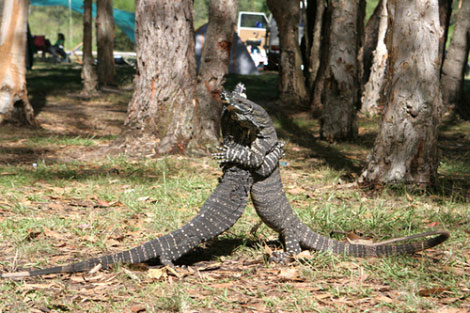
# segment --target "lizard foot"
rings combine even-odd
[[[294,261],[295,260],[291,253],[289,253],[282,251],[274,251],[270,257],[269,258],[269,262],[277,263],[280,264],[285,265]]]
[[[228,147],[226,146],[219,146],[221,147],[217,147],[218,153],[213,153],[211,154],[212,158],[218,161],[218,163],[226,163],[228,160]]]

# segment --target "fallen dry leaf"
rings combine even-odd
[[[432,222],[428,224],[427,223],[427,227],[433,228],[434,227],[438,226],[439,224],[439,222],[437,221],[433,221],[435,222]]]
[[[145,306],[141,305],[135,305],[130,308],[130,309],[132,313],[141,313],[146,311],[146,310]]]
[[[427,297],[439,295],[445,292],[446,291],[448,291],[448,288],[438,287],[434,287],[436,288],[430,288],[420,289],[418,293],[419,295],[423,297]]]
[[[359,236],[352,232],[349,232],[346,237],[347,241],[352,244],[359,244],[368,245],[373,244],[373,241],[370,239],[364,238]]]
[[[379,296],[374,299],[378,302],[382,302],[389,303],[389,304],[393,303],[393,299],[389,298],[391,297],[385,296]]]
[[[298,282],[299,278],[298,269],[294,268],[282,268],[279,273],[278,276],[279,278],[287,280],[297,280]]]
[[[58,239],[63,239],[64,237],[64,236],[44,226],[43,231],[46,236]]]
[[[210,285],[210,287],[220,289],[229,288],[233,286],[233,283],[229,282],[231,283],[224,283],[214,284]]]
[[[163,268],[152,268],[148,270],[147,275],[148,277],[153,279],[158,280],[162,278],[166,278],[167,274],[165,269]]]
[[[96,205],[99,207],[107,207],[111,206],[111,203],[110,202],[99,199],[97,200],[96,201]]]
[[[295,256],[297,259],[310,260],[314,257],[313,256],[309,250],[303,250],[303,251]]]

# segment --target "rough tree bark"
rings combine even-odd
[[[97,93],[97,84],[98,84],[96,71],[93,63],[92,48],[92,0],[84,0],[83,30],[83,58],[82,71],[81,75],[83,84],[82,95],[88,97]]]
[[[443,99],[444,104],[447,110],[452,110],[455,106],[457,109],[460,105],[462,106],[459,110],[464,111],[463,104],[461,102],[463,94],[463,86],[465,69],[470,49],[470,0],[462,1],[462,6],[457,13],[455,26],[449,48],[443,64],[441,80]]]
[[[365,84],[362,99],[361,111],[366,114],[371,115],[376,115],[379,111],[379,100],[381,96],[385,82],[385,73],[388,56],[387,48],[385,44],[385,37],[387,29],[388,19],[387,4],[387,0],[381,0],[379,4],[382,6],[379,15],[380,17],[376,41],[377,45],[375,50],[373,53],[373,60],[372,67],[369,71],[369,81]]]
[[[438,161],[437,137],[442,103],[439,82],[439,39],[441,35],[438,0],[418,0],[414,1],[388,0],[389,28],[387,35],[387,46],[389,50],[389,59],[386,88],[387,104],[373,150],[369,157],[367,169],[362,173],[359,182],[366,185],[375,185],[399,183],[416,184],[422,186],[430,184],[437,173]]]
[[[97,13],[96,22],[97,52],[98,56],[97,69],[98,78],[100,86],[108,86],[114,84],[115,72],[115,68],[113,52],[114,48],[114,25],[112,0],[97,0]]]
[[[298,28],[300,17],[300,2],[297,0],[267,0],[267,4],[277,23],[279,32],[280,46],[280,59],[279,82],[279,95],[281,102],[285,105],[289,105],[303,107],[308,101],[308,96],[302,69],[301,70],[302,60],[299,42],[299,35]]]
[[[325,61],[325,70],[322,76],[323,86],[321,97],[322,109],[320,120],[320,137],[329,141],[351,139],[357,137],[357,120],[356,115],[360,102],[360,67],[358,61],[358,54],[362,41],[365,0],[332,0],[329,8],[331,19],[328,51]]]
[[[234,29],[236,21],[238,1],[234,0],[221,1],[217,0],[210,0],[209,5],[209,21],[204,43],[199,71],[197,78],[197,95],[198,103],[196,111],[196,120],[195,132],[189,148],[195,152],[209,150],[219,144],[220,130],[220,119],[222,107],[219,94],[222,89],[228,69],[234,36]]]
[[[137,73],[134,81],[135,89],[133,97],[129,105],[123,132],[112,146],[127,154],[149,156],[170,153],[184,153],[193,134],[193,127],[196,102],[195,96],[196,74],[193,21],[193,0],[176,1],[170,0],[141,0],[136,2],[136,35]]]
[[[373,53],[376,49],[379,35],[379,27],[383,10],[383,0],[380,0],[373,12],[366,25],[364,31],[364,44],[362,50],[363,73],[363,77],[362,84],[365,85],[369,80],[370,75],[374,57]]]
[[[5,0],[0,2],[0,103],[0,124],[6,122],[12,122],[33,125],[37,124],[34,118],[34,112],[28,98],[25,75],[26,73],[25,58],[27,31],[27,23],[29,0]]]

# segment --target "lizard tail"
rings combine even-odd
[[[319,234],[312,231],[310,228],[306,227],[308,229],[304,240],[302,240],[301,245],[308,249],[313,249],[319,251],[331,251],[338,254],[344,254],[357,257],[378,257],[394,255],[412,254],[435,246],[445,241],[450,237],[450,233],[443,230],[426,232],[404,237],[389,240],[371,244],[357,244],[338,241]],[[416,239],[431,237],[423,240],[418,240]],[[410,241],[412,242],[408,242],[399,244],[396,243]]]
[[[105,267],[112,264],[121,263],[126,263],[133,264],[145,261],[146,260],[158,257],[161,252],[160,246],[158,243],[159,239],[158,238],[132,249],[122,252],[90,259],[80,262],[67,265],[41,269],[35,269],[9,273],[1,273],[0,278],[12,278],[12,279],[60,273],[72,273],[88,271],[99,265]]]

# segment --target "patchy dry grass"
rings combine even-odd
[[[449,229],[453,235],[448,242],[417,255],[375,259],[361,259],[314,252],[287,266],[266,263],[266,254],[280,247],[276,234],[263,225],[254,236],[249,230],[259,220],[250,204],[244,215],[230,231],[194,250],[178,262],[187,267],[174,270],[151,265],[122,265],[92,274],[55,275],[18,281],[0,280],[0,312],[261,312],[360,312],[364,311],[383,312],[464,312],[470,310],[470,183],[470,122],[449,123],[443,126],[440,144],[443,149],[439,187],[427,192],[413,191],[403,187],[372,192],[360,190],[354,183],[373,143],[377,121],[361,120],[360,139],[356,143],[330,144],[319,141],[316,134],[318,123],[303,113],[276,118],[279,132],[287,142],[287,156],[282,165],[283,182],[292,205],[303,221],[319,232],[344,240],[340,232],[353,232],[378,240],[426,231],[433,227]],[[123,156],[89,159],[88,152],[108,143],[118,135],[130,94],[108,94],[86,101],[56,91],[45,95],[45,104],[37,114],[43,129],[26,129],[2,125],[0,133],[0,271],[29,267],[43,267],[75,261],[105,253],[122,251],[177,228],[193,217],[216,185],[220,170],[212,159],[172,156],[156,159],[130,159]],[[266,76],[261,84],[275,86],[275,77]],[[72,83],[61,90],[76,92]],[[256,78],[249,78],[256,85]]]

